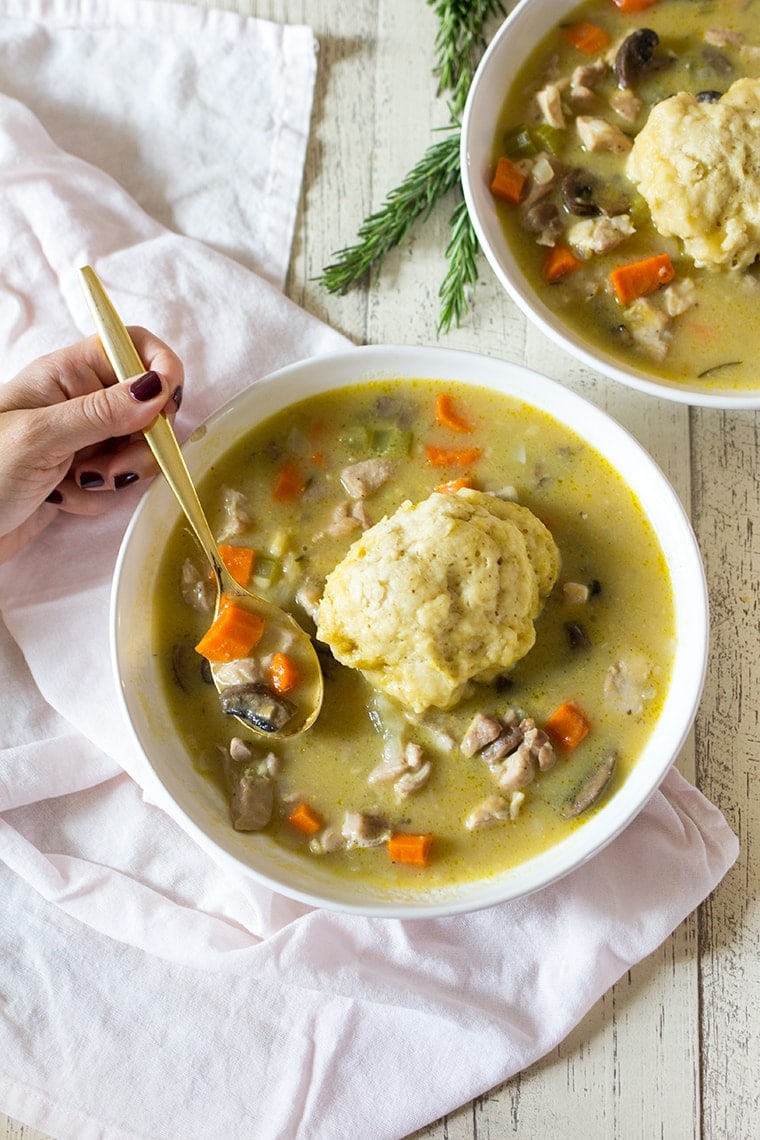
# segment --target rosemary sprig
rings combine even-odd
[[[436,64],[432,72],[439,78],[438,94],[451,93],[450,105],[453,118],[459,118],[464,108],[470,84],[480,57],[486,45],[483,29],[487,20],[499,14],[506,15],[500,0],[428,0],[438,19],[438,30],[435,42]]]
[[[381,207],[367,217],[358,230],[356,242],[337,252],[335,261],[323,270],[320,282],[329,292],[343,294],[373,271],[379,273],[384,256],[406,239],[415,222],[427,218],[436,204],[451,191],[459,190],[460,198],[450,219],[450,236],[446,251],[448,270],[439,291],[441,309],[438,332],[448,332],[453,322],[459,324],[469,305],[468,291],[476,285],[478,244],[465,204],[461,198],[460,141],[459,120],[478,61],[486,44],[484,29],[489,18],[506,13],[501,0],[426,0],[438,18],[433,75],[438,77],[438,95],[450,94],[451,125],[445,138],[430,147],[404,178],[398,187],[388,193]]]
[[[460,181],[459,133],[455,132],[430,147],[397,188],[389,192],[381,208],[367,217],[358,230],[358,242],[339,251],[335,262],[324,269],[321,282],[329,292],[343,294],[381,262],[387,252],[404,241],[417,218],[427,216],[437,201]]]
[[[449,332],[453,323],[459,326],[469,304],[469,300],[477,281],[477,266],[479,245],[463,198],[458,203],[450,220],[450,240],[446,250],[448,269],[439,291],[441,305],[438,332]]]

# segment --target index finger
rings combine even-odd
[[[94,335],[42,357],[28,365],[13,379],[0,387],[0,411],[6,408],[34,408],[48,406],[107,387],[116,382],[116,378],[98,336]],[[166,378],[171,393],[183,385],[184,371],[181,360],[169,346],[154,334],[141,326],[130,326],[129,331],[147,371],[152,369]]]

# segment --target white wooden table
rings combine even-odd
[[[531,328],[499,288],[483,260],[474,309],[463,326],[440,340],[445,345],[517,361],[560,380],[612,413],[648,448],[673,481],[691,515],[705,558],[713,616],[713,639],[707,685],[692,742],[678,765],[722,809],[741,841],[740,860],[708,901],[662,947],[612,988],[556,1050],[519,1076],[417,1134],[417,1140],[471,1140],[517,1134],[540,1139],[579,1136],[591,1138],[749,1140],[760,1135],[760,910],[756,901],[760,879],[752,845],[760,833],[760,793],[754,780],[760,759],[760,611],[757,584],[760,579],[760,418],[752,413],[690,409],[622,389],[580,366]],[[352,242],[358,225],[421,155],[448,117],[431,76],[436,16],[425,0],[216,0],[215,7],[312,27],[320,42],[318,80],[303,196],[287,290],[296,302],[358,343],[436,343],[439,285],[445,270],[446,224],[453,200],[416,231],[411,244],[388,258],[380,280],[343,298],[328,296],[315,281],[336,250]],[[43,1140],[41,1133],[0,1115],[0,1140]]]

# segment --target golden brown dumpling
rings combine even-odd
[[[463,491],[455,495],[435,493],[419,504],[405,503],[393,514],[366,531],[327,578],[318,616],[317,637],[329,645],[338,661],[362,671],[371,683],[417,714],[432,706],[448,708],[457,702],[471,680],[490,680],[506,670],[527,653],[535,641],[534,621],[559,572],[559,554],[550,533],[528,509],[481,492]]]

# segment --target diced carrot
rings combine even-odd
[[[482,449],[477,447],[460,449],[441,448],[437,446],[429,445],[425,448],[428,464],[441,467],[447,466],[464,468],[469,466],[482,456]]]
[[[312,453],[311,458],[314,465],[320,468],[323,468],[325,464],[325,459],[324,452],[320,451],[316,451]]]
[[[586,716],[574,701],[570,700],[559,705],[549,717],[544,725],[544,729],[554,743],[568,750],[572,750],[580,744],[590,730],[590,724]]]
[[[469,433],[474,430],[473,425],[460,415],[455,407],[453,398],[448,393],[439,393],[436,398],[436,419],[440,425],[461,433]]]
[[[657,1],[655,0],[613,0],[617,8],[625,14],[635,14],[645,10]]]
[[[490,186],[491,192],[494,196],[517,205],[521,199],[522,193],[526,180],[526,176],[518,166],[510,159],[505,156],[500,156]]]
[[[433,839],[432,835],[426,834],[392,833],[387,844],[389,857],[394,862],[423,867],[427,866]]]
[[[245,588],[249,583],[255,560],[255,551],[251,548],[228,544],[220,544],[218,548],[220,556],[225,566],[234,580]]]
[[[281,694],[289,691],[296,686],[300,678],[299,670],[292,658],[282,652],[278,652],[273,655],[269,668],[269,674],[272,685],[276,692]]]
[[[543,279],[548,283],[554,283],[571,273],[581,268],[583,262],[574,255],[568,246],[561,243],[548,249],[542,271]]]
[[[564,39],[582,53],[591,56],[601,51],[609,45],[611,38],[607,31],[600,27],[587,21],[581,21],[562,29],[562,35]]]
[[[279,470],[272,493],[275,501],[288,501],[297,498],[303,491],[308,480],[296,463],[288,459]]]
[[[195,648],[197,652],[212,662],[225,662],[237,660],[247,656],[260,639],[264,629],[264,619],[258,614],[248,611],[230,600],[221,606],[215,620]]]
[[[670,258],[666,252],[631,263],[619,266],[610,273],[610,279],[620,304],[627,304],[639,297],[649,294],[673,280],[675,271]]]
[[[446,494],[456,494],[460,489],[473,487],[473,482],[471,478],[464,476],[440,484],[435,487],[435,492]]]
[[[305,802],[300,802],[291,813],[288,818],[289,823],[305,835],[314,835],[322,826],[322,821],[320,816]]]

